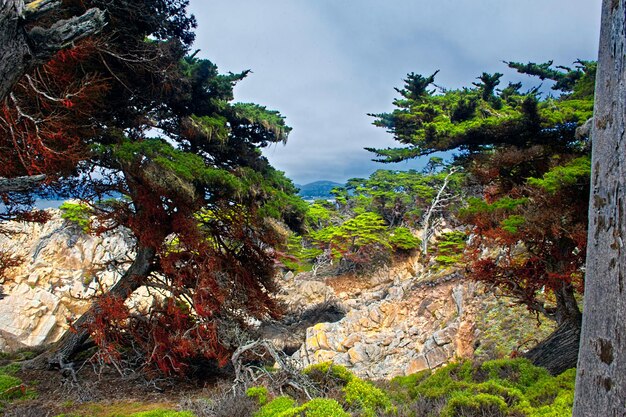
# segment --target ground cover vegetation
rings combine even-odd
[[[423,371],[412,375],[397,377],[389,381],[369,381],[359,378],[343,367],[329,363],[323,363],[306,368],[296,378],[306,385],[308,395],[289,384],[290,380],[283,369],[270,369],[251,386],[222,386],[211,391],[210,396],[200,395],[179,400],[178,404],[153,404],[141,402],[75,403],[69,400],[52,408],[64,412],[50,415],[57,417],[262,417],[392,417],[462,417],[484,416],[499,417],[559,417],[571,415],[574,395],[575,369],[553,376],[543,368],[535,366],[525,359],[503,359],[477,363],[466,361],[451,364],[435,371]],[[4,403],[9,406],[18,406],[27,402],[21,394]]]

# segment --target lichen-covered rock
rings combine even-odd
[[[490,335],[484,320],[490,310],[507,311],[506,303],[488,293],[477,283],[467,280],[455,269],[430,273],[411,263],[417,261],[413,260],[395,269],[389,269],[372,281],[362,278],[331,277],[324,280],[313,280],[308,273],[293,277],[283,290],[283,296],[288,304],[295,308],[303,301],[300,288],[319,288],[318,298],[329,299],[329,289],[335,290],[331,293],[346,309],[346,316],[337,322],[318,324],[307,329],[305,341],[294,357],[308,365],[330,360],[345,366],[358,376],[374,378],[386,378],[413,373],[426,369],[435,369],[457,358],[471,358],[483,335]],[[315,294],[308,294],[306,299],[315,299]],[[418,272],[416,276],[406,271]]]
[[[134,243],[129,233],[123,230],[96,236],[87,235],[76,225],[62,219],[58,210],[49,210],[53,218],[45,224],[10,222],[3,224],[3,228],[10,230],[10,235],[0,235],[0,249],[21,257],[25,262],[9,271],[8,276],[2,284],[5,297],[0,300],[0,349],[5,350],[37,346],[56,341],[69,326],[68,320],[79,316],[88,308],[91,298],[102,289],[106,289],[118,279],[126,263],[132,260]]]

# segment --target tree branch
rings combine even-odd
[[[46,175],[41,175],[25,176],[13,178],[4,178],[0,177],[0,193],[14,192],[27,191],[41,184],[41,183],[46,177]]]

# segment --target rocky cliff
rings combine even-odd
[[[310,272],[296,275],[290,272],[279,278],[282,290],[279,296],[292,312],[302,312],[319,303],[329,303],[342,311],[323,315],[305,325],[277,323],[265,327],[265,335],[306,364],[332,361],[346,366],[360,376],[375,378],[388,378],[440,366],[457,357],[485,356],[490,357],[507,355],[524,340],[540,340],[550,327],[538,328],[532,318],[522,308],[511,308],[505,300],[496,298],[475,282],[467,281],[460,270],[423,266],[417,258],[410,258],[368,276],[316,276]],[[68,327],[68,320],[79,315],[87,309],[91,297],[114,283],[132,256],[133,240],[129,233],[123,231],[99,236],[86,235],[75,225],[62,219],[58,211],[52,211],[53,219],[45,224],[9,223],[5,226],[14,232],[11,236],[0,236],[0,249],[9,250],[24,259],[23,264],[12,270],[3,284],[5,296],[0,302],[0,350],[8,350],[54,342]]]
[[[0,350],[37,346],[55,341],[69,326],[68,319],[79,316],[88,308],[90,298],[97,294],[100,289],[108,287],[116,281],[132,253],[133,241],[129,233],[123,231],[95,236],[85,235],[78,226],[62,219],[58,210],[49,210],[53,218],[45,224],[10,222],[2,225],[11,233],[7,235],[0,234],[0,249],[23,259],[22,265],[9,271],[2,285],[5,296],[0,302]]]

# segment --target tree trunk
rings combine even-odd
[[[579,321],[567,320],[560,325],[549,337],[527,352],[524,356],[531,361],[534,365],[546,368],[551,374],[556,375],[576,366],[579,348],[580,334],[581,325]]]
[[[60,6],[62,2],[53,0],[37,0],[24,5],[24,0],[0,0],[0,101],[4,99],[21,77],[35,66],[44,63],[56,52],[66,47],[75,41],[97,32],[104,26],[104,13],[98,9],[90,9],[85,14],[66,20],[60,20],[47,29],[36,26],[29,30],[25,29],[27,25],[34,23],[36,19]]]
[[[536,366],[540,366],[545,368],[554,375],[558,375],[568,369],[576,367],[578,357],[582,318],[574,294],[574,289],[571,284],[564,283],[562,287],[555,292],[557,305],[555,317],[559,326],[549,337],[527,352],[524,356],[533,362]]]
[[[626,416],[626,276],[626,251],[624,247],[626,236],[626,21],[626,0],[603,0],[602,19],[596,89],[595,110],[592,140],[592,186],[590,203],[585,296],[585,304],[577,374],[574,413],[574,417],[593,416]]]
[[[46,368],[53,365],[57,365],[63,367],[63,364],[68,362],[76,353],[80,352],[82,345],[86,342],[89,337],[87,326],[93,319],[94,315],[98,310],[98,304],[97,302],[73,324],[73,329],[66,331],[62,338],[49,349],[31,362],[27,363],[26,367],[31,368]],[[108,291],[107,295],[126,299],[137,289],[142,285],[151,269],[156,252],[154,248],[139,245],[135,259],[129,268],[114,286]]]

